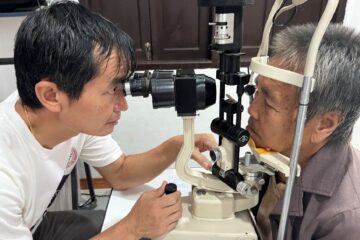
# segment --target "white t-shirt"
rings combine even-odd
[[[80,134],[56,146],[50,150],[42,147],[29,130],[26,124],[15,110],[15,103],[19,99],[17,91],[0,104],[0,239],[32,239],[32,234],[30,229],[42,215],[46,209],[58,186],[63,176],[70,173],[79,158],[96,167],[100,167],[108,165],[120,157],[122,152],[119,146],[110,136],[98,137]]]

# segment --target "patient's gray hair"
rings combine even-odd
[[[338,127],[329,138],[328,141],[340,143],[350,141],[354,125],[360,114],[360,35],[352,29],[339,24],[331,24],[328,28],[323,39],[318,53],[314,76],[316,80],[314,89],[310,96],[310,101],[307,116],[308,120],[317,115],[332,111],[341,113],[342,121]],[[289,70],[303,73],[308,47],[316,26],[311,24],[288,27],[279,33],[274,37],[272,49],[272,54],[274,58],[281,61],[280,66]]]

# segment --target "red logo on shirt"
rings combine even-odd
[[[77,152],[75,148],[73,148],[72,147],[71,152],[69,156],[68,161],[66,168],[69,168],[74,166],[77,161],[78,156]]]

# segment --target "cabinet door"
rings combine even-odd
[[[101,14],[125,31],[134,39],[137,56],[137,69],[172,68],[201,67],[215,66],[212,60],[212,55],[209,49],[209,28],[208,23],[210,19],[208,8],[199,8],[197,5],[197,0],[94,0],[80,0],[80,3],[92,10]]]
[[[199,8],[197,4],[197,0],[150,0],[151,31],[153,50],[153,60],[170,61],[201,60],[209,59],[209,28],[208,24],[210,17],[208,8]]]
[[[121,29],[127,33],[133,38],[135,46],[136,52],[137,61],[146,61],[145,47],[144,47],[146,43],[151,41],[150,29],[149,4],[149,0],[80,0],[80,3],[95,12],[99,13],[111,21]]]

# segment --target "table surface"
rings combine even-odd
[[[163,181],[171,182],[176,184],[179,191],[181,192],[182,196],[189,196],[191,189],[191,185],[181,180],[176,173],[176,169],[167,169],[151,181],[143,185],[123,191],[119,191],[113,190],[111,194],[107,208],[102,230],[103,231],[110,227],[123,218],[129,213],[132,207],[143,192],[151,190],[157,188],[161,185]]]

